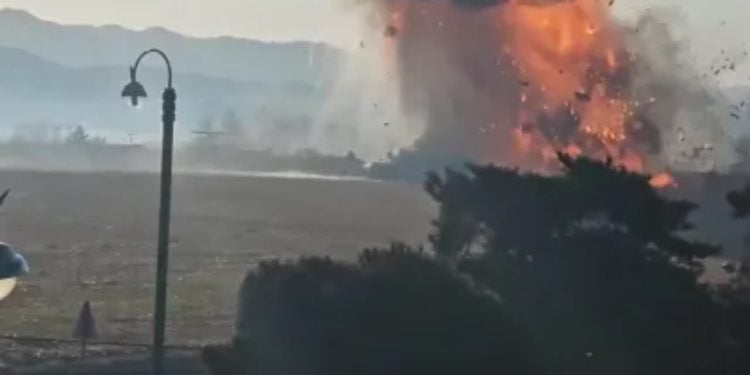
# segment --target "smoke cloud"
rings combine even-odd
[[[651,12],[632,25],[621,24],[594,4],[595,0],[555,1],[526,0],[520,5],[488,0],[360,0],[368,9],[367,18],[382,40],[381,63],[394,82],[401,126],[420,134],[410,148],[416,153],[449,155],[470,160],[533,168],[539,167],[542,157],[525,154],[544,144],[554,149],[571,150],[573,145],[596,157],[612,156],[641,167],[650,170],[677,166],[683,168],[719,168],[732,162],[728,138],[721,126],[721,117],[715,109],[721,105],[716,91],[693,71],[689,60],[683,56],[684,45],[673,37],[664,19],[669,15]],[[527,14],[554,17],[552,13],[534,13],[545,7],[565,6],[575,3],[598,24],[589,27],[602,39],[592,39],[590,49],[608,52],[604,57],[570,47],[572,57],[558,60],[554,80],[533,69],[537,56],[522,55],[514,41],[525,38],[531,44],[545,41],[539,37],[527,37]],[[614,113],[626,117],[615,124],[618,131],[587,129]],[[569,96],[562,99],[553,96],[551,85],[570,83],[574,74],[580,85],[565,91]],[[577,59],[587,58],[585,71]],[[521,138],[531,142],[524,152]],[[612,45],[601,46],[602,40]]]

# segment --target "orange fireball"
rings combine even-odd
[[[544,172],[558,170],[557,151],[600,159],[612,158],[616,164],[633,171],[646,172],[658,167],[652,160],[653,144],[659,144],[658,131],[644,116],[644,108],[654,102],[640,103],[631,85],[632,60],[622,28],[614,21],[606,1],[594,0],[541,1],[509,0],[481,8],[464,9],[451,1],[382,0],[387,4],[387,23],[399,29],[393,50],[400,59],[406,83],[423,85],[414,91],[419,99],[416,103],[434,105],[432,119],[449,123],[438,127],[442,131],[453,124],[464,126],[465,133],[476,133],[475,139],[464,140],[455,133],[430,134],[430,140],[440,142],[440,147],[451,147],[455,142],[474,143],[472,156],[480,162],[491,162]],[[672,185],[671,176],[664,174],[655,176],[656,185]],[[462,118],[444,120],[444,115],[461,114]]]

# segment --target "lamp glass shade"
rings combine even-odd
[[[134,107],[138,105],[139,98],[147,98],[147,93],[144,87],[137,81],[131,80],[123,89],[122,93],[122,97],[129,98],[131,103]]]

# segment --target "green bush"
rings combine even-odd
[[[435,256],[397,243],[390,248],[365,250],[354,265],[323,258],[306,258],[291,262],[267,261],[247,275],[240,292],[236,340],[232,344],[205,350],[204,359],[219,374],[327,375],[438,374],[554,374],[661,375],[708,374],[737,375],[750,373],[750,280],[747,275],[738,275],[736,283],[718,290],[700,283],[702,259],[719,251],[716,246],[684,239],[681,232],[692,227],[687,217],[697,206],[687,201],[668,199],[649,185],[649,176],[629,172],[610,163],[560,155],[562,174],[544,176],[489,166],[468,166],[465,172],[447,171],[446,175],[430,174],[424,187],[441,207],[430,239]],[[750,216],[750,187],[727,197],[739,217]]]
[[[505,300],[504,310],[532,333],[548,366],[569,374],[742,374],[750,355],[742,355],[731,342],[742,341],[739,332],[729,329],[733,321],[727,308],[699,278],[703,270],[701,259],[720,250],[712,245],[685,240],[680,233],[692,227],[687,217],[697,206],[687,201],[668,199],[649,185],[649,176],[627,171],[607,161],[603,162],[560,155],[562,174],[545,176],[490,166],[469,166],[464,173],[449,171],[443,176],[431,174],[425,188],[441,207],[431,242],[436,252],[455,262],[460,270],[488,286]]]
[[[498,298],[455,272],[449,264],[444,264],[421,252],[402,245],[395,245],[388,249],[364,250],[357,264],[342,264],[323,258],[306,258],[292,262],[267,262],[248,274],[241,288],[236,342],[233,348],[212,348],[207,356],[226,364],[232,355],[225,354],[239,349],[246,360],[243,366],[248,374],[372,375],[393,374],[529,374],[542,373],[527,335],[505,314]]]

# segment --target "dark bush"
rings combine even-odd
[[[466,173],[449,172],[443,177],[433,173],[427,180],[426,189],[441,206],[432,242],[436,252],[454,260],[462,272],[469,274],[503,297],[505,310],[533,335],[548,366],[570,374],[740,374],[738,363],[742,358],[728,343],[738,336],[727,328],[725,310],[708,288],[698,282],[703,268],[700,259],[718,252],[716,247],[683,239],[680,232],[691,227],[687,216],[696,207],[692,202],[668,199],[649,185],[649,176],[629,172],[610,163],[560,155],[562,174],[545,176],[490,166],[469,166]]]
[[[544,176],[489,166],[468,166],[464,172],[448,171],[444,176],[430,174],[424,187],[441,207],[430,240],[437,257],[396,243],[389,249],[365,249],[356,264],[345,264],[322,258],[307,258],[292,262],[266,262],[248,274],[241,289],[236,341],[229,346],[208,348],[203,356],[217,374],[330,375],[437,374],[574,374],[640,375],[705,374],[739,375],[750,373],[750,273],[739,274],[733,284],[717,289],[700,283],[703,257],[719,253],[716,247],[682,238],[681,231],[691,228],[687,215],[696,207],[692,202],[668,199],[649,185],[649,176],[629,172],[610,163],[561,156],[562,174]],[[739,217],[749,216],[750,188],[727,197]]]
[[[531,345],[526,334],[505,314],[498,298],[473,284],[470,280],[455,273],[452,268],[419,251],[395,244],[391,249],[373,249],[364,251],[357,264],[341,264],[328,259],[308,258],[293,262],[267,262],[248,274],[241,288],[236,341],[243,343],[238,357],[248,359],[243,365],[248,374],[300,375],[371,374],[526,374],[541,373]],[[212,348],[208,353],[209,360],[225,363],[236,355]]]

